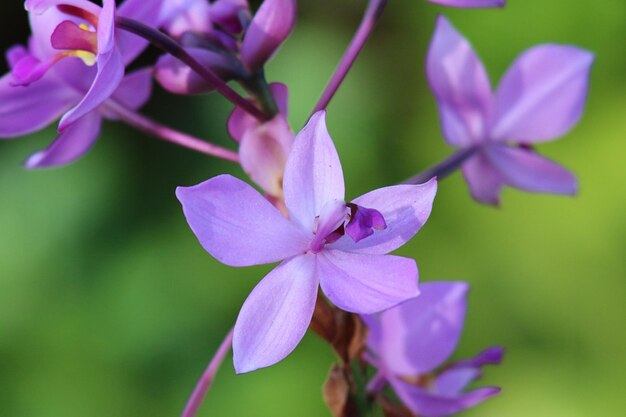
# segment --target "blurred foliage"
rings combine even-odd
[[[577,198],[530,195],[507,189],[501,210],[474,204],[459,173],[442,183],[430,223],[399,253],[417,258],[423,280],[464,279],[473,285],[467,324],[457,357],[468,356],[493,343],[509,347],[504,365],[487,371],[484,383],[505,387],[501,396],[463,415],[523,417],[577,417],[622,415],[626,407],[624,392],[626,261],[625,137],[626,133],[626,56],[624,52],[626,4],[623,0],[573,0],[566,2],[538,0],[509,0],[506,10],[449,10],[417,0],[393,0],[365,51],[329,109],[329,126],[343,161],[349,197],[403,179],[446,156],[451,150],[442,142],[434,101],[426,85],[423,61],[437,13],[445,13],[478,50],[495,82],[518,53],[539,42],[575,43],[597,53],[587,111],[580,125],[562,140],[541,146],[542,151],[577,172],[582,188]],[[233,322],[244,299],[269,267],[234,269],[221,265],[202,250],[187,226],[173,192],[177,185],[192,185],[224,171],[243,177],[241,169],[155,140],[118,124],[108,123],[96,148],[85,158],[68,168],[30,173],[20,167],[26,155],[47,145],[55,133],[50,129],[28,138],[0,142],[0,415],[15,417],[48,417],[177,416],[205,365]],[[227,361],[199,416],[327,416],[320,390],[334,356],[316,336],[310,334],[290,357],[275,367],[237,377]],[[286,82],[291,89],[291,120],[295,129],[302,125],[359,21],[366,0],[301,2],[297,30],[267,70],[268,78]],[[181,98],[158,91],[145,112],[183,129],[231,146],[223,125],[230,106],[218,96]],[[2,48],[27,38],[26,18],[20,1],[2,2]]]

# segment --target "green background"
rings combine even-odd
[[[519,52],[541,42],[572,43],[597,53],[587,110],[580,124],[563,139],[540,146],[540,150],[573,170],[580,177],[580,196],[573,198],[525,194],[507,188],[501,209],[478,205],[469,198],[466,186],[458,173],[441,183],[432,217],[416,238],[397,252],[417,259],[423,280],[467,280],[472,284],[466,328],[455,358],[468,356],[493,343],[508,346],[504,364],[487,370],[483,383],[504,387],[501,396],[463,414],[469,417],[562,417],[617,416],[626,412],[624,389],[625,357],[626,233],[625,159],[626,119],[626,3],[622,0],[510,0],[506,10],[454,10],[430,5],[421,0],[391,0],[383,20],[328,111],[329,127],[343,163],[349,197],[400,181],[451,153],[441,137],[435,104],[425,80],[423,62],[437,13],[445,13],[477,49],[495,83]],[[29,138],[0,142],[0,415],[15,417],[65,417],[178,416],[200,373],[233,322],[248,292],[271,267],[235,269],[223,266],[204,252],[187,226],[173,189],[178,185],[192,185],[224,171],[245,178],[240,168],[154,140],[119,124],[107,123],[100,141],[87,157],[67,168],[37,172],[22,170],[22,160],[51,141],[52,128]],[[334,356],[315,335],[308,335],[292,355],[275,367],[235,377],[229,357],[199,416],[327,416],[319,391]],[[269,80],[287,82],[291,93],[291,121],[295,129],[302,126],[358,22],[366,1],[300,1],[300,20],[294,33],[267,70]],[[233,147],[223,127],[231,107],[218,96],[182,98],[158,92],[145,112],[179,128]],[[20,4],[2,15],[3,31],[13,41],[25,40],[25,16]]]

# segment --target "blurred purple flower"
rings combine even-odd
[[[462,169],[473,197],[483,203],[498,204],[501,189],[505,184],[527,191],[560,194],[575,194],[577,190],[577,179],[565,169],[536,153],[532,148],[533,144],[554,139],[568,132],[578,121],[582,114],[588,90],[588,79],[593,56],[590,52],[569,46],[550,44],[537,46],[526,51],[517,59],[505,74],[497,90],[493,93],[486,71],[468,41],[455,30],[446,18],[439,17],[427,60],[427,73],[430,85],[437,99],[445,139],[451,146],[477,149],[476,153],[464,162]]]
[[[369,314],[391,307],[418,294],[417,284],[418,272],[414,260],[386,254],[401,246],[418,232],[429,216],[436,191],[436,180],[420,185],[401,185],[375,190],[352,201],[356,209],[365,207],[383,217],[387,227],[357,242],[344,232],[351,222],[363,220],[350,216],[350,210],[344,200],[344,179],[338,155],[326,128],[325,112],[317,112],[297,136],[287,161],[283,184],[285,202],[289,215],[288,219],[248,184],[229,175],[220,175],[194,187],[177,189],[177,197],[181,201],[187,221],[204,248],[219,261],[230,266],[247,266],[283,261],[256,286],[243,305],[235,326],[233,346],[235,369],[241,373],[272,365],[283,359],[296,347],[308,328],[315,307],[318,284],[336,306],[350,312]]]
[[[503,351],[501,347],[488,348],[472,359],[457,362],[441,368],[443,364],[456,349],[464,324],[468,284],[461,282],[433,282],[420,285],[421,294],[413,299],[376,315],[361,316],[369,328],[366,359],[379,370],[367,387],[370,391],[379,392],[388,382],[403,403],[415,414],[426,417],[439,417],[454,414],[473,406],[499,393],[500,389],[496,387],[486,387],[464,392],[467,385],[481,376],[481,367],[487,364],[497,364],[501,362]]]
[[[50,147],[31,156],[25,164],[30,168],[50,167],[70,163],[88,151],[97,139],[103,117],[116,118],[105,106],[108,100],[129,109],[138,109],[148,100],[151,89],[150,70],[139,70],[124,77],[124,67],[140,54],[147,45],[145,41],[125,33],[117,34],[115,30],[115,1],[105,0],[102,8],[86,0],[27,0],[25,5],[29,13],[32,35],[27,48],[15,45],[6,55],[12,72],[0,79],[0,137],[11,138],[33,133],[47,126],[62,116],[59,126],[60,134]],[[142,0],[128,0],[119,9],[120,14],[150,23],[156,21],[159,2],[148,4]]]
[[[505,0],[426,0],[432,3],[438,4],[451,7],[464,8],[480,8],[503,7],[505,4]]]

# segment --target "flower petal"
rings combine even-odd
[[[480,8],[503,7],[505,4],[505,0],[428,0],[429,2],[446,6],[450,7],[465,8]]]
[[[237,34],[243,30],[241,23],[240,15],[243,13],[250,14],[249,6],[246,0],[218,0],[211,3],[210,14],[211,20],[223,27],[229,32]]]
[[[457,369],[450,369],[443,372],[437,377],[434,383],[435,384],[434,391],[441,395],[450,396],[459,394],[472,382],[481,376],[481,371],[476,368],[461,368]]]
[[[385,230],[377,230],[370,236],[356,243],[348,237],[344,237],[328,247],[345,251],[369,254],[386,254],[396,249],[404,244],[414,236],[426,222],[431,212],[434,199],[437,189],[437,179],[432,179],[426,183],[419,185],[401,185],[386,187],[372,191],[352,201],[355,204],[376,210],[382,214],[387,226]]]
[[[113,94],[120,84],[124,75],[124,66],[121,60],[121,56],[117,48],[114,48],[107,53],[98,57],[98,72],[89,90],[80,103],[64,115],[59,125],[59,131],[63,130],[91,111],[95,109]]]
[[[121,104],[128,109],[137,110],[147,103],[152,93],[152,70],[149,68],[145,68],[130,73],[125,76],[117,89],[114,93],[111,98]]]
[[[530,49],[521,55],[510,68],[502,79],[496,95],[496,111],[495,124],[491,134],[492,138],[500,141],[513,140],[522,143],[534,143],[553,139],[566,133],[577,123],[582,114],[588,92],[589,74],[594,57],[592,53],[575,47],[556,45],[542,45]]]
[[[500,199],[500,195],[504,182],[502,175],[494,167],[482,151],[477,153],[464,162],[462,166],[462,171],[471,193],[472,197],[477,201],[483,203],[498,206]]]
[[[325,112],[321,111],[314,114],[306,125],[296,137],[286,165],[283,186],[285,202],[292,220],[298,223],[307,231],[312,231],[314,219],[329,200],[344,200],[345,192],[342,168],[333,142],[327,130],[325,116]]]
[[[346,311],[361,314],[372,314],[389,308],[418,295],[418,273],[417,266],[414,260],[407,258],[389,255],[364,255],[333,250],[324,250],[318,256],[318,275],[322,289],[328,298],[338,307]]]
[[[241,48],[241,54],[242,60],[246,66],[253,72],[259,70],[270,58],[291,33],[296,19],[296,0],[264,0],[251,22],[245,34]]]
[[[80,100],[80,96],[51,73],[41,79],[28,86],[12,86],[12,75],[8,74],[0,79],[0,138],[11,138],[26,135],[39,130],[49,125]]]
[[[160,26],[160,21],[161,13],[165,0],[126,0],[119,6],[117,14],[121,16],[134,19],[146,25],[156,27]],[[147,41],[138,36],[125,31],[117,31],[116,36],[116,42],[121,51],[123,62],[127,65],[140,55],[148,45]]]
[[[490,146],[486,153],[490,161],[500,172],[505,183],[513,187],[532,192],[572,195],[577,193],[577,180],[574,175],[554,162],[541,156],[532,150],[521,148],[514,148],[506,146]]]
[[[426,66],[428,79],[438,103],[444,136],[450,145],[458,147],[465,147],[484,139],[486,126],[491,114],[492,98],[491,86],[486,72],[482,63],[469,43],[450,23],[444,16],[438,16],[436,30],[429,49]]]
[[[309,243],[306,235],[291,223],[274,207],[247,183],[229,175],[220,175],[193,187],[178,187],[176,193],[189,224],[205,250],[221,262],[231,266],[248,266],[275,262],[304,253]]]
[[[466,368],[470,367],[477,368],[490,364],[491,365],[495,365],[500,364],[503,358],[504,354],[504,347],[500,346],[491,346],[478,354],[473,358],[470,359],[457,361],[450,365],[450,369]]]
[[[381,313],[381,323],[383,330],[381,357],[387,368],[397,375],[409,376],[425,374],[440,366],[454,351],[460,338],[463,328],[466,309],[466,300],[468,285],[463,282],[433,282],[420,285],[420,295],[398,306]]]
[[[244,373],[272,365],[283,359],[293,351],[306,332],[312,318],[316,301],[318,282],[315,276],[315,255],[303,255],[285,261],[267,275],[254,289],[245,302],[240,312],[235,326],[233,344],[234,363],[237,373]]]
[[[81,157],[91,149],[99,137],[102,119],[100,115],[96,112],[92,112],[87,114],[65,130],[61,132],[54,142],[46,149],[36,153],[29,157],[25,164],[26,168],[45,168],[56,167],[68,164]]]
[[[235,141],[240,142],[245,132],[249,129],[257,126],[261,124],[256,118],[240,108],[238,107],[233,110],[228,121],[228,132]],[[279,113],[286,119],[288,114],[288,89],[286,85],[281,83],[271,83],[270,88],[279,109]]]
[[[474,406],[499,393],[500,389],[496,387],[484,387],[465,393],[453,396],[446,396],[430,392],[426,390],[402,381],[396,378],[390,378],[389,380],[394,390],[403,403],[412,411],[416,414],[425,417],[439,417],[448,416],[457,413]]]

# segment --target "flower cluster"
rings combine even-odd
[[[575,194],[576,177],[536,152],[534,145],[564,135],[580,120],[585,102],[593,54],[572,46],[549,44],[532,47],[514,62],[494,92],[477,53],[444,16],[439,17],[426,61],[427,77],[437,101],[444,139],[459,152],[403,184],[384,187],[355,198],[347,198],[340,159],[326,125],[326,107],[350,69],[386,5],[386,0],[371,0],[362,23],[305,127],[295,135],[287,120],[288,86],[267,82],[264,67],[293,30],[296,20],[296,0],[264,0],[255,11],[246,0],[125,0],[118,8],[114,0],[102,0],[102,7],[87,0],[25,0],[33,35],[25,46],[15,46],[6,53],[11,71],[0,80],[0,138],[17,138],[42,129],[59,119],[58,136],[49,147],[27,158],[27,168],[53,167],[73,162],[87,152],[97,140],[103,120],[121,121],[155,137],[207,154],[239,163],[263,194],[242,180],[226,174],[175,191],[189,226],[205,250],[225,265],[240,267],[280,262],[258,284],[245,301],[232,331],[186,408],[184,417],[193,416],[231,342],[236,372],[243,373],[270,366],[289,356],[310,328],[329,342],[341,359],[340,372],[331,374],[325,393],[335,416],[354,415],[356,391],[353,362],[366,374],[368,364],[377,371],[367,386],[367,406],[395,407],[396,415],[443,416],[454,414],[496,395],[500,389],[493,387],[465,391],[468,384],[480,377],[484,365],[501,363],[503,348],[491,347],[472,359],[446,363],[458,343],[464,324],[468,283],[440,282],[418,285],[418,269],[415,260],[390,254],[414,237],[430,217],[439,180],[460,168],[476,201],[497,205],[503,185],[536,192]],[[169,93],[184,95],[218,92],[235,105],[226,127],[239,149],[232,151],[167,127],[138,113],[150,97],[153,79]],[[150,43],[164,52],[152,65],[132,72],[127,69]],[[504,0],[428,0],[432,3],[455,7],[504,7]],[[382,389],[390,385],[400,403],[390,400]],[[230,86],[236,82],[245,96]]]

